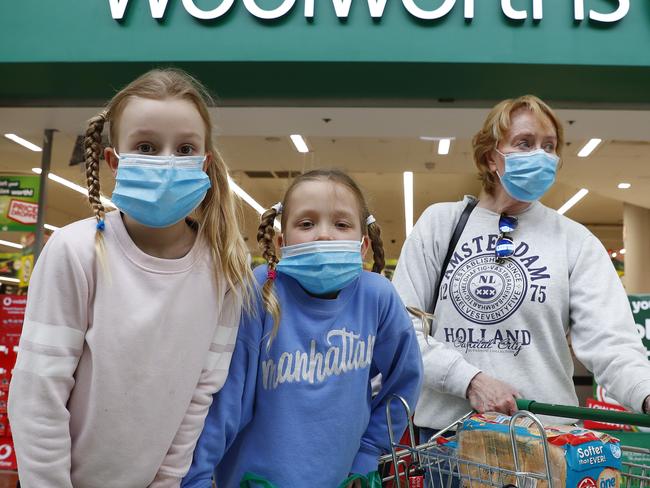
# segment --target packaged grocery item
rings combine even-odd
[[[549,462],[554,488],[560,487],[573,488],[620,488],[621,451],[618,439],[606,434],[568,425],[545,426],[545,432],[548,440]],[[488,488],[488,481],[500,486],[511,484],[517,486],[523,485],[515,476],[505,476],[499,472],[477,467],[474,462],[513,471],[515,466],[509,431],[510,417],[495,413],[475,414],[465,421],[458,435],[458,458],[473,463],[461,464],[460,469],[461,474],[483,482],[472,481],[472,487]],[[519,458],[520,471],[545,475],[544,451],[541,437],[537,427],[529,419],[523,418],[517,420],[515,429]],[[549,483],[543,479],[531,485],[530,481],[525,485],[547,488]],[[463,484],[469,486],[469,481]]]

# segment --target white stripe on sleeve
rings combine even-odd
[[[238,331],[238,327],[234,327],[218,326],[213,339],[212,343],[219,345],[227,345],[235,343]]]
[[[231,352],[220,353],[209,351],[206,360],[205,369],[209,371],[218,370],[228,370],[232,356]]]
[[[84,333],[76,329],[64,326],[54,326],[29,320],[25,322],[27,326],[23,328],[22,339],[41,345],[57,347],[63,347],[82,350],[84,341]]]
[[[71,377],[75,372],[79,358],[74,356],[54,356],[37,353],[21,348],[18,355],[14,371],[22,371],[32,373],[39,376],[46,377]]]

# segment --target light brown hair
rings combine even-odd
[[[248,251],[239,229],[239,209],[230,188],[227,167],[217,152],[212,140],[212,124],[208,109],[213,101],[201,83],[183,71],[175,69],[155,69],[144,74],[119,91],[99,114],[89,120],[84,143],[88,197],[98,223],[96,234],[96,249],[101,260],[104,253],[103,233],[105,209],[100,198],[99,166],[103,128],[106,121],[110,122],[109,139],[115,148],[118,144],[117,136],[120,117],[125,107],[134,96],[153,100],[184,99],[194,104],[204,123],[205,129],[205,153],[211,153],[212,157],[206,171],[209,177],[211,186],[203,200],[191,216],[199,225],[199,233],[209,245],[214,266],[214,270],[217,286],[224,277],[228,287],[241,296],[246,304],[250,306],[250,285],[252,276],[248,260]]]
[[[561,151],[564,145],[564,135],[562,123],[555,113],[545,102],[533,95],[526,95],[513,99],[509,99],[499,102],[489,113],[481,129],[472,140],[474,161],[479,173],[479,178],[486,193],[493,195],[497,184],[497,176],[490,171],[488,159],[489,155],[497,146],[498,142],[502,140],[510,129],[512,120],[512,114],[519,109],[524,108],[530,111],[542,121],[550,121],[555,128],[557,139],[556,154],[561,157]]]
[[[290,205],[288,205],[291,194],[297,186],[307,181],[330,181],[342,185],[350,190],[357,200],[362,234],[369,236],[373,253],[373,264],[372,271],[380,274],[385,265],[385,260],[380,226],[375,222],[367,224],[367,218],[371,215],[362,191],[353,179],[343,171],[335,170],[316,169],[298,176],[292,183],[285,194],[282,203],[281,224],[285,228]],[[276,266],[279,261],[274,244],[274,221],[278,215],[276,208],[271,208],[262,214],[257,236],[257,240],[264,258],[267,262],[270,276],[274,275]],[[274,324],[268,343],[269,346],[277,334],[280,320],[280,306],[273,290],[274,279],[268,278],[263,286],[262,296],[265,307],[272,315]]]

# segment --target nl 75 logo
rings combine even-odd
[[[21,224],[28,225],[33,225],[37,223],[38,213],[38,204],[34,203],[17,200],[11,200],[7,216],[10,219]]]

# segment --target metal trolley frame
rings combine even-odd
[[[386,404],[386,413],[392,453],[380,458],[380,466],[392,465],[394,473],[384,477],[382,481],[385,487],[403,488],[409,486],[408,476],[416,472],[427,477],[429,485],[437,488],[496,487],[534,488],[543,481],[548,488],[564,488],[554,486],[549,459],[549,447],[543,425],[535,413],[575,419],[589,419],[622,424],[650,426],[650,416],[623,412],[609,412],[585,408],[546,404],[525,400],[517,400],[519,411],[510,418],[509,430],[511,454],[514,461],[514,470],[501,467],[460,459],[454,449],[439,444],[439,440],[449,431],[457,431],[462,424],[472,413],[472,411],[438,432],[424,444],[416,445],[411,409],[405,400],[398,396],[392,396]],[[529,472],[521,469],[522,464],[516,438],[517,420],[527,418],[538,430],[541,439],[544,458],[543,472]],[[621,488],[650,488],[650,466],[628,462],[623,462],[621,473]],[[396,440],[391,412],[391,405],[394,400],[400,402],[408,419],[408,426],[411,445],[402,445]],[[621,451],[650,455],[650,449],[626,446],[621,446]]]

